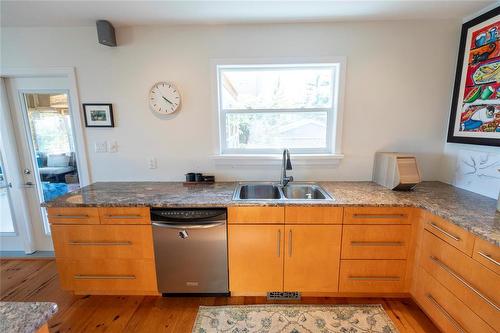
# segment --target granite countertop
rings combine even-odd
[[[5,333],[30,333],[35,332],[45,324],[57,311],[57,304],[50,302],[0,302],[0,332]]]
[[[335,201],[296,202],[292,201],[283,202],[279,200],[271,201],[231,201],[236,183],[232,182],[219,182],[214,184],[194,185],[185,186],[180,182],[98,182],[43,204],[45,207],[120,206],[179,207],[221,207],[254,205],[267,206],[295,205],[306,206],[403,206],[424,208],[434,214],[449,220],[453,223],[500,247],[500,214],[496,210],[496,200],[464,190],[439,182],[422,182],[411,192],[392,191],[372,182],[319,182],[319,184],[331,194]]]

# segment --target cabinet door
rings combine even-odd
[[[228,225],[228,247],[230,290],[233,294],[260,294],[270,291],[282,291],[283,287],[283,251],[284,227],[279,225]]]
[[[334,292],[338,291],[338,275],[340,259],[341,236],[342,230],[340,225],[295,225],[295,226],[285,226],[285,241],[284,290],[289,291],[312,292]]]

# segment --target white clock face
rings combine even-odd
[[[166,82],[158,82],[150,89],[149,100],[151,110],[160,114],[170,114],[176,111],[180,106],[181,100],[180,95],[177,89],[173,84]]]

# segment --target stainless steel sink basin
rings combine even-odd
[[[292,184],[287,185],[283,190],[284,195],[287,199],[291,199],[296,200],[294,199],[305,200],[319,200],[332,199],[320,186],[312,184]]]
[[[322,188],[318,185],[313,183],[290,183],[282,189],[279,183],[239,183],[236,188],[233,196],[233,200],[238,201],[254,201],[269,200],[292,201],[296,201],[333,200],[331,196]]]
[[[239,185],[237,189],[239,193],[235,193],[235,194],[239,200],[272,200],[281,199],[282,195],[278,186],[273,184],[245,184],[243,185]]]

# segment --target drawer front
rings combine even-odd
[[[343,208],[335,207],[285,207],[285,223],[288,224],[342,224],[343,214]]]
[[[228,207],[228,223],[231,224],[284,224],[284,207]]]
[[[424,235],[422,250],[421,266],[434,278],[448,289],[459,299],[463,302],[482,318],[493,326],[500,329],[500,308],[498,305],[500,302],[500,278],[497,274],[486,268],[476,261],[432,234],[426,231]]]
[[[100,224],[99,213],[98,208],[92,207],[84,207],[80,208],[47,208],[49,222],[52,224]]]
[[[424,216],[425,222],[424,228],[438,237],[470,256],[472,256],[472,254],[474,243],[474,236],[465,230],[449,222],[444,219],[429,213]]]
[[[388,207],[349,207],[344,209],[344,224],[411,224],[412,215],[414,209],[410,208]]]
[[[154,258],[153,251],[152,227],[144,225],[121,225],[117,226],[111,225],[52,225],[52,235],[55,251],[57,258],[138,258],[136,259],[145,258],[150,259]]]
[[[415,298],[424,310],[440,328],[444,333],[456,333],[495,332],[492,328],[472,311],[467,306],[423,269],[419,269],[418,281]]]
[[[383,293],[395,293],[404,292],[406,265],[406,260],[341,260],[340,277],[339,292]]]
[[[473,254],[473,258],[482,264],[496,273],[500,275],[500,247],[497,246],[477,237],[476,237],[475,241]]]
[[[99,208],[99,213],[102,224],[150,224],[150,212],[149,208],[145,207],[108,207],[104,208]]]
[[[346,225],[343,227],[342,248],[342,259],[406,259],[408,254],[408,250],[412,229],[410,225]]]
[[[146,291],[157,292],[156,273],[153,259],[134,260],[130,259],[57,259],[57,265],[60,276],[62,289],[71,290],[79,293],[87,291],[90,292],[101,291],[107,293],[114,292],[131,292]]]

